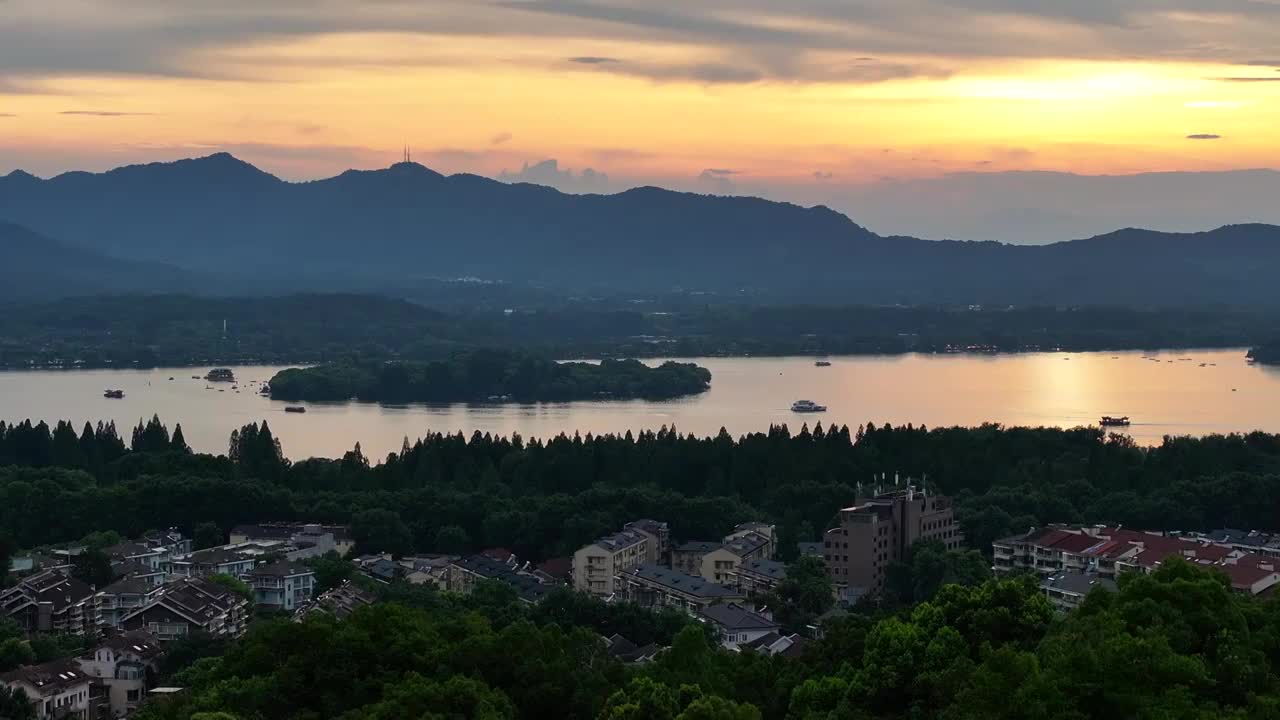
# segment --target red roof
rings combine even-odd
[[[1168,558],[1174,556],[1180,556],[1179,552],[1175,550],[1157,549],[1146,549],[1141,552],[1132,559],[1139,565],[1146,568],[1151,568]]]
[[[1217,545],[1202,545],[1197,548],[1194,556],[1198,559],[1216,563],[1226,558],[1232,551],[1230,548]]]
[[[1254,553],[1250,553],[1237,558],[1234,562],[1235,565],[1257,568],[1264,564],[1269,565],[1274,568],[1280,565],[1280,559],[1262,556]]]
[[[1105,539],[1082,534],[1071,534],[1054,543],[1052,547],[1056,550],[1073,553],[1080,553],[1093,547],[1106,543]]]
[[[1233,587],[1239,589],[1251,589],[1257,583],[1270,576],[1277,576],[1276,571],[1263,569],[1258,567],[1252,567],[1236,565],[1224,565],[1219,567],[1229,577]]]
[[[1036,537],[1029,539],[1034,545],[1041,547],[1052,547],[1055,543],[1059,542],[1073,534],[1063,530],[1055,529],[1045,529]]]

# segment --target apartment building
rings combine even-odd
[[[616,591],[614,578],[627,570],[650,563],[650,558],[656,556],[657,550],[653,536],[646,532],[625,529],[617,533],[603,537],[575,552],[573,558],[573,585],[575,589],[603,598],[611,597]]]
[[[1101,588],[1114,592],[1117,586],[1114,580],[1097,574],[1074,571],[1056,573],[1047,577],[1041,582],[1040,589],[1059,612],[1068,612],[1075,609],[1094,588]]]
[[[228,575],[239,578],[248,575],[256,567],[260,553],[247,552],[246,546],[226,546],[199,550],[173,559],[170,563],[170,575],[179,578],[202,578],[217,574]]]
[[[237,637],[243,633],[249,609],[249,601],[232,590],[204,578],[182,578],[166,585],[162,594],[145,607],[127,614],[120,620],[120,628],[125,631],[145,630],[161,641],[173,640],[196,632],[225,637]]]
[[[315,573],[310,567],[291,561],[283,560],[255,568],[246,577],[246,581],[253,590],[256,604],[260,607],[291,612],[301,607],[311,599],[315,589]]]
[[[124,617],[155,602],[164,592],[164,585],[153,585],[147,580],[139,578],[126,578],[115,582],[98,591],[95,597],[99,627],[106,629],[118,629]]]
[[[153,683],[159,660],[163,653],[157,639],[148,633],[135,631],[118,635],[108,639],[86,654],[76,660],[82,672],[104,687],[109,717],[120,718],[130,715],[140,707]]]
[[[727,585],[736,588],[746,596],[750,597],[771,592],[786,578],[786,565],[782,561],[758,559],[742,562],[729,571]]]
[[[666,563],[671,550],[670,541],[670,531],[667,523],[649,519],[641,519],[625,524],[623,530],[641,533],[649,538],[648,551],[645,564],[661,564]]]
[[[83,635],[96,633],[99,623],[94,588],[58,570],[50,570],[24,579],[16,585],[0,593],[0,617],[8,617],[28,632],[49,632]]]
[[[38,720],[87,720],[98,717],[97,698],[92,689],[92,678],[83,672],[75,660],[65,659],[42,664],[24,667],[10,672],[0,674],[0,682],[10,689],[24,693],[30,702]]]
[[[776,542],[777,538],[776,526],[761,522],[748,522],[737,525],[732,532],[724,538],[724,542],[728,544],[740,539],[749,539],[755,542],[763,539],[763,544],[757,545],[757,557],[764,559],[774,559],[777,554]]]
[[[734,573],[741,564],[761,560],[771,560],[774,556],[775,543],[773,526],[760,523],[746,523],[736,527],[734,531],[719,541],[691,541],[678,546],[672,553],[672,568],[691,575],[698,575],[711,582],[722,584],[734,583]]]
[[[708,581],[701,577],[654,565],[643,565],[623,571],[615,579],[616,598],[650,608],[667,607],[693,614],[716,603],[741,602],[746,598],[740,591]]]
[[[919,540],[938,540],[948,549],[957,549],[963,545],[963,535],[955,519],[950,498],[932,495],[909,487],[880,494],[840,511],[838,526],[827,531],[824,536],[823,557],[841,600],[852,602],[865,595],[876,595],[883,591],[886,571],[891,563],[907,556],[912,545]]]

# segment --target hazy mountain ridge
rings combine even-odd
[[[1174,234],[1128,229],[1093,238],[1038,246],[882,237],[823,205],[809,208],[755,198],[699,195],[646,187],[611,195],[570,195],[542,186],[503,183],[473,175],[445,176],[412,162],[303,183],[288,183],[224,153],[204,158],[122,168],[101,174],[69,173],[44,181],[15,173],[0,179],[0,216],[97,253],[141,261],[157,261],[237,279],[238,288],[252,290],[245,276],[290,277],[295,289],[340,290],[380,283],[400,287],[422,277],[474,277],[578,290],[664,291],[679,288],[724,294],[744,292],[766,298],[873,303],[979,303],[1280,304],[1270,280],[1280,271],[1280,227],[1237,224],[1206,233]]]

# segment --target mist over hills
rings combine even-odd
[[[468,277],[575,292],[699,292],[764,300],[887,304],[956,303],[1189,305],[1193,304],[1280,305],[1273,281],[1280,269],[1280,227],[1237,224],[1206,233],[1178,234],[1124,230],[1089,239],[1034,247],[879,236],[824,206],[808,208],[754,198],[698,195],[645,187],[613,195],[568,195],[543,186],[504,183],[472,175],[445,176],[411,162],[376,171],[350,171],[326,180],[290,184],[224,153],[192,160],[126,167],[100,174],[73,172],[45,180],[18,171],[0,179],[0,217],[51,238],[49,247],[75,249],[83,254],[63,264],[98,267],[106,285],[153,291],[154,270],[135,285],[130,263],[162,263],[217,280],[213,291],[236,293],[410,288],[431,279]],[[40,273],[53,259],[26,252],[12,272]],[[93,287],[79,270],[67,282]]]

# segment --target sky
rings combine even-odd
[[[1280,168],[1280,0],[360,0],[0,0],[0,174],[19,167],[42,176],[228,151],[286,179],[308,179],[396,162],[408,144],[415,160],[445,173],[466,172],[550,184],[572,192],[608,192],[646,183],[703,192],[756,194],[866,213],[884,193],[900,188],[904,203],[925,187],[953,193],[957,179],[1028,170],[1090,176]],[[922,226],[905,209],[872,229],[903,233]],[[992,220],[964,232],[999,231],[999,216],[1027,208],[997,207],[1000,193],[993,193]],[[1036,205],[1055,212],[1052,197],[1037,197]],[[1146,216],[1158,224],[1164,211],[1155,206]]]

